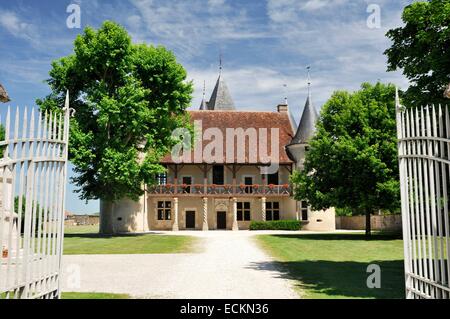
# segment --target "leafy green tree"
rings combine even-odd
[[[310,141],[310,149],[306,156],[304,171],[293,173],[292,180],[295,187],[295,198],[299,200],[306,199],[314,209],[319,210],[335,207],[350,210],[354,212],[364,212],[366,216],[366,233],[369,237],[371,233],[370,220],[371,214],[380,209],[394,211],[399,208],[399,178],[397,154],[397,143],[395,113],[395,86],[378,83],[374,85],[364,83],[359,91],[352,93],[341,91],[335,92],[324,106],[318,123],[316,136]]]
[[[105,21],[98,31],[88,27],[74,41],[74,53],[53,62],[48,83],[53,91],[45,99],[37,101],[42,110],[55,110],[63,104],[67,89],[70,93],[70,107],[76,111],[71,124],[70,146],[69,155],[78,176],[72,180],[79,188],[80,198],[85,200],[98,199],[110,204],[123,198],[138,199],[143,193],[143,183],[153,183],[155,173],[161,172],[165,169],[158,164],[160,158],[167,153],[175,141],[171,136],[174,129],[188,125],[188,119],[185,111],[191,103],[192,83],[186,81],[186,71],[176,60],[174,54],[163,47],[155,47],[142,44],[132,44],[131,39],[126,30],[115,22]],[[111,211],[102,211],[101,233],[109,233],[113,232],[111,220],[107,221]]]
[[[402,101],[408,106],[421,106],[440,103],[447,104],[449,100],[444,98],[443,94],[450,80],[450,0],[431,0],[416,2],[408,6],[404,9],[402,17],[404,26],[390,30],[387,34],[388,38],[392,40],[392,46],[384,52],[388,58],[388,71],[402,69],[405,76],[410,80],[411,84]]]

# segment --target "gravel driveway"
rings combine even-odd
[[[284,299],[299,298],[292,288],[292,282],[283,278],[282,274],[274,265],[273,260],[256,245],[253,237],[256,233],[246,231],[232,232],[211,231],[209,232],[181,232],[177,234],[202,237],[203,248],[200,253],[178,254],[120,255],[71,255],[63,257],[63,291],[86,292],[125,293],[137,298],[150,298],[213,299],[239,299],[243,298],[258,299]],[[164,234],[175,234],[168,232]]]

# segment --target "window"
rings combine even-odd
[[[280,220],[280,206],[279,202],[266,202],[266,221],[275,221]]]
[[[306,201],[302,201],[301,204],[301,220],[304,221],[308,221],[308,206]]]
[[[166,185],[167,183],[167,174],[166,172],[164,173],[156,174],[156,184],[159,185]]]
[[[251,207],[250,202],[238,202],[237,205],[237,220],[240,221],[251,221]]]
[[[158,220],[171,220],[171,201],[158,201],[157,208],[157,214]]]

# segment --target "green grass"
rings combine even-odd
[[[309,299],[332,299],[336,298],[351,299],[355,298],[384,299],[404,298],[403,241],[396,236],[375,234],[371,240],[367,241],[363,234],[316,234],[304,235],[266,235],[258,236],[257,239],[261,246],[274,256],[280,267],[284,272],[284,276],[293,280],[301,297]],[[366,272],[369,264],[378,264],[381,268],[381,289],[369,289],[366,284],[367,278],[370,274]],[[263,270],[264,265],[260,265]]]
[[[190,236],[161,235],[149,234],[135,234],[115,236],[104,236],[98,234],[98,226],[74,226],[65,228],[64,249],[64,254],[69,255],[82,254],[86,255],[91,254],[153,254],[176,253],[183,253],[196,251],[198,247],[198,239]]]
[[[61,297],[63,298],[61,299],[130,299],[130,296],[126,294],[100,293],[87,293],[67,292],[63,292]]]
[[[65,234],[81,234],[98,233],[99,229],[99,225],[90,225],[86,226],[65,226],[64,231]]]

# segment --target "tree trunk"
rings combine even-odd
[[[367,239],[371,238],[371,218],[372,210],[368,208],[366,210],[366,230],[365,234]]]
[[[99,233],[105,235],[110,235],[114,234],[113,217],[113,211],[114,203],[112,202],[107,201],[103,200],[100,200],[100,224]]]

